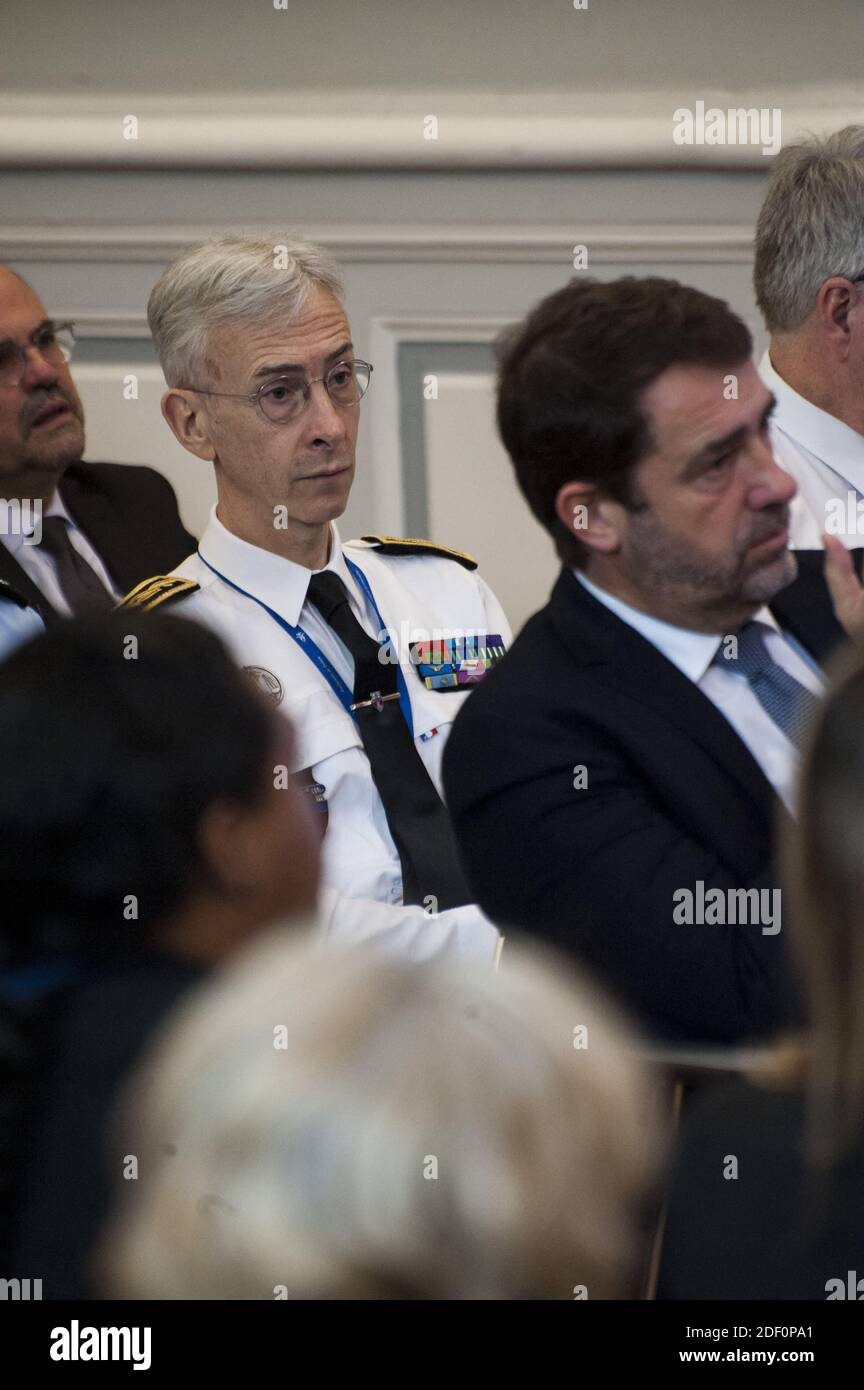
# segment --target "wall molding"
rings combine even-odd
[[[648,224],[592,226],[575,221],[571,226],[465,224],[460,226],[430,224],[303,226],[302,234],[328,248],[344,264],[377,262],[565,264],[572,261],[574,244],[587,246],[589,267],[638,261],[652,264],[749,262],[752,257],[753,226],[736,224]],[[0,226],[0,262],[168,263],[187,245],[234,227],[191,226],[168,228],[152,226]]]
[[[439,91],[340,92],[334,109],[334,93],[324,90],[265,97],[252,93],[148,96],[123,93],[95,95],[45,93],[8,96],[0,101],[0,169],[314,169],[597,169],[612,168],[765,170],[771,161],[759,145],[677,145],[673,140],[673,112],[703,99],[707,107],[780,109],[784,143],[805,130],[829,130],[864,118],[860,91],[832,86],[772,88],[757,91],[623,90],[585,96]],[[424,139],[424,122],[430,114],[438,119],[438,139]],[[124,138],[124,122],[131,114],[138,122],[136,139]]]
[[[107,311],[85,312],[56,309],[52,313],[55,321],[70,320],[74,322],[76,339],[100,339],[149,340],[151,335],[146,315],[142,313],[127,313],[120,311]]]
[[[394,404],[399,400],[398,356],[400,344],[410,342],[452,342],[490,344],[501,330],[512,321],[512,317],[481,315],[417,315],[373,316],[369,332],[370,356],[375,368],[374,390],[369,392],[368,405],[374,466],[375,514],[381,518],[379,524],[398,534],[404,534],[405,508],[399,411]]]

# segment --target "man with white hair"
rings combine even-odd
[[[214,465],[219,499],[196,552],[172,573],[139,584],[124,603],[147,608],[178,602],[177,610],[217,630],[239,661],[289,718],[296,733],[296,765],[273,773],[298,779],[323,831],[324,880],[343,896],[335,927],[339,935],[381,934],[382,904],[390,909],[391,939],[420,956],[446,951],[492,957],[498,932],[471,901],[440,789],[441,753],[456,711],[510,638],[506,617],[470,557],[424,541],[374,536],[343,544],[334,521],[345,511],[354,474],[360,400],[370,383],[372,366],[355,355],[337,266],[322,249],[307,242],[228,236],[192,247],[167,269],[150,295],[149,321],[168,385],[162,404],[164,416],[183,448]]]
[[[823,533],[838,536],[850,548],[861,546],[864,535],[864,125],[850,125],[824,139],[809,138],[783,150],[775,161],[769,189],[757,222],[754,280],[757,300],[771,337],[759,369],[764,382],[777,399],[771,427],[771,444],[778,463],[796,478],[798,493],[791,506],[791,544],[798,549],[820,548]]]

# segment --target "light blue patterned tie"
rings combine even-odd
[[[760,703],[770,717],[793,744],[800,747],[802,737],[820,704],[819,698],[797,680],[772,658],[766,646],[765,634],[771,630],[768,626],[751,620],[737,634],[737,657],[724,655],[725,642],[718,651],[715,662],[719,667],[743,674]]]

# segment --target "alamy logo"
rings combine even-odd
[[[854,490],[848,490],[845,499],[834,497],[827,500],[825,504],[825,519],[824,530],[830,535],[864,535],[864,498],[860,498]]]
[[[781,142],[781,113],[779,108],[732,108],[725,110],[714,107],[706,108],[704,101],[698,100],[694,110],[680,107],[673,112],[673,142],[679,145],[761,145],[763,156],[778,154]]]
[[[697,925],[761,925],[763,935],[774,935],[781,931],[781,889],[728,889],[710,888],[706,890],[704,881],[700,880],[695,883],[695,890],[680,888],[673,891],[673,922],[677,924]]]
[[[42,499],[10,499],[0,498],[0,535],[22,536],[24,545],[40,545],[42,537]]]
[[[56,1361],[132,1361],[134,1370],[148,1370],[151,1364],[151,1328],[80,1326],[78,1319],[73,1319],[70,1327],[58,1326],[52,1329],[51,1336],[50,1358]]]
[[[825,1284],[826,1296],[826,1301],[848,1300],[857,1301],[864,1301],[864,1277],[859,1279],[856,1271],[848,1270],[845,1280],[838,1277],[829,1279]]]
[[[42,1279],[8,1279],[2,1278],[0,1282],[0,1301],[37,1301],[42,1299]]]

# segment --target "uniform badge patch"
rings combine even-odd
[[[325,786],[315,780],[311,767],[293,774],[293,779],[314,815],[314,820],[322,838],[326,832],[329,821],[329,811]]]
[[[266,668],[255,666],[244,666],[244,671],[248,673],[258,687],[262,694],[275,705],[280,705],[284,697],[284,690],[281,682],[275,674]]]
[[[171,604],[198,591],[200,587],[197,582],[174,575],[150,577],[137,585],[119,602],[118,607],[139,608],[146,611]]]
[[[411,660],[427,689],[439,691],[456,690],[478,683],[506,652],[501,634],[475,634],[471,636],[443,638],[413,643],[410,648]]]

